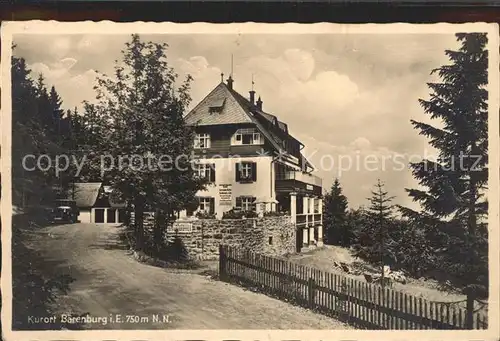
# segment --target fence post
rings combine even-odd
[[[225,266],[226,260],[226,256],[225,252],[224,247],[221,243],[219,246],[219,277],[221,281],[225,281],[226,279],[226,271]]]
[[[309,306],[312,310],[314,308],[315,288],[315,283],[314,279],[310,277],[308,280],[308,300]]]
[[[470,329],[471,331],[474,327],[473,322],[474,303],[475,299],[474,294],[471,289],[467,294],[466,313],[466,329]]]

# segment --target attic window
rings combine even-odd
[[[251,128],[249,129],[241,129],[237,130],[232,139],[232,145],[256,145],[263,144],[263,140],[261,134],[257,131],[259,130]]]
[[[221,100],[216,100],[211,103],[209,107],[209,113],[221,113],[225,102],[225,99],[219,99]]]

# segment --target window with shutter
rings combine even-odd
[[[241,169],[241,165],[240,163],[236,163],[236,166],[235,171],[236,171],[235,175],[235,179],[237,182],[241,181],[241,172],[240,167]]]
[[[251,177],[254,182],[257,181],[257,165],[255,162],[251,164]]]
[[[243,162],[238,164],[237,163],[236,174],[236,181],[241,182],[251,182],[256,181],[256,163],[252,162]]]
[[[188,208],[186,210],[186,216],[189,217],[193,216],[194,211],[192,209]]]
[[[210,214],[214,214],[215,212],[215,198],[211,197],[213,198],[210,198],[210,205],[209,212]]]
[[[215,182],[215,164],[198,164],[197,169],[196,167],[196,172],[199,178],[206,179],[211,182]]]
[[[210,172],[210,176],[209,178],[210,182],[214,183],[216,178],[216,175],[215,164],[212,164],[211,167]]]

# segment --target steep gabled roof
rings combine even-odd
[[[78,207],[82,208],[86,208],[94,206],[99,194],[100,188],[101,190],[102,183],[98,182],[93,183],[74,183],[74,199]]]
[[[287,124],[284,123],[280,121],[278,121],[278,124],[280,128],[281,129],[285,132],[288,133],[288,128]]]
[[[268,135],[272,136],[271,139],[277,142],[281,146],[282,142],[281,138],[271,130],[263,127],[258,121],[255,117],[255,114],[265,119],[274,125],[278,125],[278,126],[286,135],[290,137],[296,141],[300,144],[303,145],[300,141],[295,138],[288,133],[288,126],[284,123],[278,120],[276,116],[263,111],[254,105],[252,105],[248,99],[244,97],[240,94],[233,90],[230,90],[237,99],[240,104],[247,114],[253,119],[254,123],[258,124],[265,130]]]
[[[288,135],[288,128],[286,124],[278,120],[276,116],[263,111],[257,107],[253,105],[245,98],[239,94],[237,95],[241,97],[241,100],[245,106],[250,111],[258,114],[266,120],[270,122],[271,124],[276,126]]]
[[[232,92],[225,84],[221,82],[193,109],[185,116],[185,120],[188,125],[213,125],[228,124],[253,123],[252,120],[234,97]],[[222,104],[222,109],[220,112],[210,113],[210,108],[221,106]]]
[[[74,183],[74,199],[78,207],[83,208],[88,208],[93,207],[97,203],[102,205],[102,201],[99,197],[102,187],[103,194],[105,194],[105,199],[109,203],[110,207],[115,208],[122,208],[127,206],[123,201],[117,199],[115,196],[111,195],[113,191],[111,186],[102,186],[102,183],[98,182],[94,182],[92,183]]]
[[[283,139],[271,129],[266,128],[256,116],[261,117],[279,128],[288,136],[296,141],[303,146],[301,142],[288,133],[288,126],[284,123],[278,120],[276,116],[263,111],[253,104],[246,98],[234,90],[229,88],[224,82],[221,82],[193,109],[185,116],[185,120],[188,125],[194,125],[205,126],[227,124],[253,123],[278,152],[284,152],[283,143]],[[222,110],[212,113],[210,109],[215,107],[219,108],[222,106]],[[312,166],[303,155],[302,156],[305,162]]]
[[[262,111],[260,111],[260,114],[267,120],[271,123],[273,124],[277,123],[277,119],[276,116],[272,115]]]
[[[259,130],[273,146],[278,152],[283,151],[282,139],[280,138],[270,130],[263,126],[259,120],[255,116],[252,111],[256,111],[257,112],[253,105],[245,98],[234,90],[231,92],[235,99],[237,100],[241,107],[252,121],[256,125]]]

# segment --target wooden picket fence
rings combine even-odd
[[[359,328],[372,329],[487,329],[487,318],[482,314],[473,312],[473,299],[468,296],[467,309],[452,306],[448,303],[430,301],[378,285],[370,284],[342,276],[314,269],[279,259],[254,253],[244,249],[220,245],[219,274],[221,280],[247,286],[285,301],[294,303],[346,322]]]

